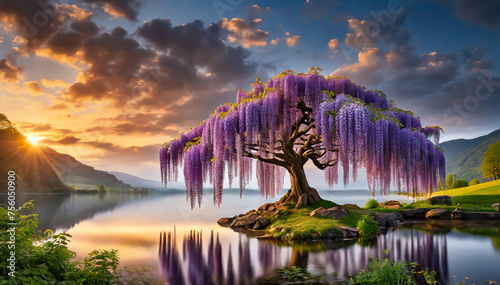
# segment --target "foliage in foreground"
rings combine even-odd
[[[405,285],[416,284],[414,273],[417,272],[418,264],[416,263],[408,263],[404,261],[398,261],[391,263],[388,258],[380,259],[374,259],[370,258],[370,262],[367,271],[364,270],[353,278],[351,280],[352,283],[359,284],[371,284],[375,285],[382,284],[398,284]],[[435,283],[435,272],[429,273],[427,269],[423,274],[427,282],[433,284]],[[387,249],[385,252],[387,255]]]
[[[357,228],[358,228],[362,237],[368,237],[375,236],[379,233],[379,228],[378,224],[368,215],[366,214],[362,216],[361,217],[357,224]]]
[[[15,248],[10,250],[8,241],[11,234],[6,230],[10,229],[8,211],[0,206],[0,225],[1,233],[0,252],[1,256],[10,256],[10,252],[14,250],[16,260],[15,279],[8,275],[7,260],[3,258],[0,262],[2,273],[0,284],[117,284],[118,279],[116,271],[119,263],[118,252],[114,250],[94,250],[81,262],[71,260],[77,255],[67,248],[71,235],[66,233],[54,234],[49,230],[42,234],[38,229],[38,218],[36,214],[23,215],[23,211],[33,211],[33,204],[30,200],[17,210],[13,211],[17,224],[16,233]]]

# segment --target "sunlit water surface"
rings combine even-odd
[[[257,278],[271,269],[291,265],[306,266],[314,273],[336,272],[341,280],[366,268],[369,256],[382,257],[384,249],[389,249],[389,258],[416,261],[436,271],[441,281],[445,284],[462,281],[482,283],[486,280],[500,281],[500,227],[496,225],[488,229],[489,236],[474,235],[453,229],[440,234],[407,229],[401,229],[378,237],[375,241],[359,243],[355,241],[341,244],[335,243],[321,243],[304,246],[279,246],[267,241],[260,241],[219,226],[216,222],[218,218],[242,213],[270,201],[260,197],[257,191],[245,191],[241,200],[237,190],[229,190],[224,193],[223,203],[219,208],[213,206],[211,193],[206,193],[202,207],[191,210],[184,193],[180,191],[144,194],[117,193],[95,194],[24,194],[17,197],[18,206],[31,199],[35,199],[35,207],[40,219],[40,228],[67,232],[73,236],[69,247],[81,258],[94,249],[118,249],[121,267],[150,266],[158,281],[181,284],[182,280],[186,284],[205,278],[217,278],[226,282],[231,280],[252,284]],[[353,203],[363,206],[371,197],[367,191],[321,191],[321,196],[338,204]],[[403,202],[412,202],[407,197],[396,195],[376,197],[380,200],[399,200]],[[5,203],[6,195],[1,195],[0,202]],[[161,238],[160,232],[166,232]]]

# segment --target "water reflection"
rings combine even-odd
[[[163,232],[160,236],[159,259],[162,273],[168,284],[254,284],[259,277],[273,269],[288,266],[297,266],[306,268],[311,272],[317,274],[324,272],[330,273],[337,272],[339,279],[344,280],[367,268],[370,257],[377,258],[387,257],[390,261],[401,260],[406,260],[419,263],[424,267],[437,272],[437,277],[442,284],[448,284],[450,280],[447,250],[447,240],[446,235],[434,235],[420,231],[403,229],[382,235],[370,242],[355,242],[339,248],[339,244],[332,243],[320,245],[326,250],[318,251],[313,251],[307,246],[280,246],[268,241],[257,241],[240,234],[237,246],[237,251],[233,254],[231,250],[232,243],[221,244],[217,233],[212,232],[207,240],[203,239],[202,231],[191,231],[183,237],[182,248],[177,243],[177,234],[173,232]],[[385,248],[390,252],[387,256],[384,252]],[[208,242],[208,247],[203,246],[204,242]]]

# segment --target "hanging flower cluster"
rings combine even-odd
[[[259,81],[253,84],[251,92],[238,91],[237,103],[220,106],[211,116],[189,132],[166,144],[159,152],[163,181],[177,181],[179,167],[183,167],[187,195],[193,207],[197,201],[201,205],[204,181],[213,184],[214,203],[220,205],[225,174],[231,188],[234,177],[238,176],[241,192],[252,176],[252,156],[248,157],[249,149],[262,158],[272,158],[277,148],[289,139],[294,125],[303,115],[296,106],[300,100],[313,110],[311,114],[316,124],[309,132],[322,140],[322,146],[326,152],[326,159],[338,159],[339,163],[325,169],[325,179],[331,187],[338,182],[338,166],[343,167],[343,185],[348,184],[351,171],[353,180],[357,180],[357,169],[363,167],[367,169],[369,187],[373,194],[377,187],[383,195],[388,193],[392,182],[399,190],[403,187],[410,193],[416,191],[420,193],[431,191],[437,187],[438,174],[444,182],[445,166],[444,154],[438,147],[440,128],[436,126],[422,128],[419,119],[410,112],[398,109],[379,91],[366,90],[346,78],[324,77],[315,73],[297,74],[287,71],[271,79],[265,84]],[[257,160],[256,170],[259,188],[262,196],[273,197],[282,190],[285,168]],[[427,138],[431,136],[435,137],[435,144]],[[297,148],[304,142],[299,139]]]

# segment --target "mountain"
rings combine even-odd
[[[1,187],[0,192],[7,192],[7,187],[3,187],[8,183],[6,174],[10,171],[15,171],[16,175],[16,191],[37,193],[46,192],[67,192],[73,190],[73,187],[89,189],[94,188],[99,184],[122,189],[128,189],[132,187],[124,183],[111,174],[101,171],[77,161],[74,157],[66,154],[62,154],[50,148],[41,146],[36,146],[29,143],[24,135],[15,128],[5,115],[0,114],[0,174],[0,183]]]
[[[500,129],[490,133],[490,134],[472,139],[457,139],[441,143],[441,148],[445,151],[446,165],[446,173],[455,173],[455,179],[465,179],[469,181],[474,178],[478,178],[479,180],[484,181],[484,178],[481,171],[482,160],[488,146],[493,143],[500,141]]]
[[[112,174],[113,175],[122,181],[126,183],[136,187],[155,188],[165,188],[163,184],[159,181],[149,180],[145,179],[129,174],[121,172],[115,171],[109,171],[108,173]]]
[[[33,146],[26,141],[26,137],[14,128],[12,124],[5,115],[0,113],[0,192],[7,192],[8,179],[7,172],[15,171],[15,187],[16,191],[37,192],[64,192],[71,190],[63,181],[58,171],[53,166],[44,154],[44,150]]]

